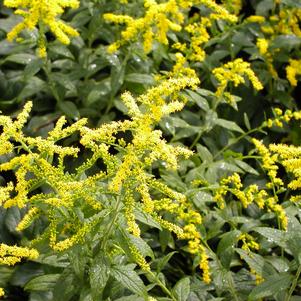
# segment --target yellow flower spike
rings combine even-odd
[[[10,266],[20,262],[23,258],[27,258],[32,260],[37,259],[39,255],[38,251],[34,249],[30,249],[25,247],[9,246],[5,244],[1,243],[0,246],[0,264],[10,265]]]
[[[4,296],[5,294],[5,292],[3,288],[0,288],[0,298]]]
[[[64,44],[69,44],[70,42],[69,36],[73,37],[78,35],[77,31],[57,18],[58,16],[63,13],[65,8],[69,7],[74,9],[79,7],[79,0],[54,0],[50,1],[46,0],[34,0],[30,1],[26,0],[4,0],[4,5],[8,7],[17,9],[14,13],[21,15],[24,19],[22,22],[18,24],[8,33],[7,37],[9,41],[13,40],[25,29],[32,29],[39,26],[40,23],[44,26],[48,26],[49,28],[60,42]],[[44,37],[40,37],[39,42],[39,54],[42,58],[46,56],[46,51],[45,42],[41,40]],[[43,31],[45,29],[41,28],[39,29]]]
[[[269,150],[262,142],[258,140],[253,138],[252,141],[262,158],[261,159],[263,163],[262,167],[266,170],[268,175],[269,175],[271,183],[275,183],[274,184],[279,186],[283,186],[283,181],[279,178],[277,177],[277,173],[278,167],[276,164],[277,160],[277,156],[273,156],[270,152]]]
[[[257,48],[258,46],[259,52],[261,55],[265,55],[266,54],[268,50],[269,44],[267,40],[263,38],[258,38],[256,44]]]
[[[13,191],[14,187],[14,186],[12,182],[9,182],[6,187],[0,187],[0,206],[3,206],[10,197],[10,193]]]
[[[289,60],[289,64],[286,68],[286,70],[287,78],[289,82],[293,87],[297,86],[297,75],[301,75],[301,60],[297,60],[291,59]]]
[[[107,22],[111,22],[117,24],[124,24],[126,27],[121,33],[122,38],[108,47],[108,51],[111,52],[117,51],[119,47],[131,41],[136,41],[142,34],[143,42],[143,46],[145,53],[151,52],[154,40],[166,45],[169,43],[167,36],[169,31],[174,31],[178,32],[182,30],[182,25],[184,22],[184,18],[183,9],[187,9],[195,5],[201,4],[206,6],[214,12],[210,15],[214,20],[214,14],[216,19],[222,19],[231,22],[237,22],[237,17],[229,13],[225,8],[211,0],[179,1],[173,0],[169,0],[163,3],[158,3],[155,1],[145,0],[144,3],[145,12],[143,16],[137,19],[124,15],[115,15],[111,13],[104,14],[103,17]],[[204,60],[204,53],[200,47],[202,36],[206,31],[204,25],[198,34],[198,39],[194,40],[195,57],[192,59],[200,60]]]
[[[143,256],[138,249],[134,245],[130,245],[129,248],[131,252],[131,253],[134,258],[136,262],[140,267],[143,271],[150,271],[150,265],[148,264]]]
[[[301,147],[293,146],[294,145],[276,144],[271,144],[270,146],[269,144],[269,149],[274,153],[279,154],[277,155],[281,158],[279,160],[286,170],[294,175],[296,179],[295,179],[288,184],[288,187],[294,190],[301,188]]]
[[[200,267],[203,273],[202,275],[203,281],[207,284],[211,283],[211,278],[210,269],[209,265],[208,256],[206,252],[205,248],[200,245],[201,258],[200,263]]]
[[[238,238],[238,242],[239,241],[241,240],[243,244],[242,247],[242,249],[247,251],[250,252],[252,250],[259,250],[260,246],[259,245],[250,234],[246,233],[242,233]]]
[[[220,67],[213,69],[212,73],[215,76],[219,83],[216,93],[215,93],[217,97],[221,97],[225,92],[226,89],[229,82],[233,82],[234,86],[245,83],[244,75],[250,80],[250,81],[255,89],[258,90],[264,89],[261,83],[253,71],[250,67],[250,63],[244,61],[240,58],[235,60],[227,63]]]
[[[26,214],[19,223],[16,228],[17,231],[21,231],[25,229],[30,226],[30,225],[33,221],[35,219],[39,216],[39,209],[35,207],[32,207]]]
[[[222,2],[225,7],[229,12],[233,12],[236,15],[238,15],[242,8],[242,0],[222,0]]]
[[[249,16],[245,21],[249,23],[258,23],[260,24],[265,22],[266,20],[264,16],[254,15],[253,16]]]

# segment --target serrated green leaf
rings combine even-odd
[[[98,299],[101,294],[109,278],[110,272],[110,270],[105,259],[103,255],[99,254],[94,260],[92,265],[89,271],[90,282],[92,295],[94,299]]]
[[[265,281],[254,288],[249,296],[248,301],[255,301],[265,297],[274,296],[279,292],[286,289],[290,286],[292,279],[291,275],[287,273],[283,274],[272,275],[271,277],[270,277]]]
[[[188,298],[190,291],[190,279],[187,277],[185,277],[177,282],[173,289],[173,293],[178,301],[186,301]]]
[[[47,274],[49,275],[44,275],[36,277],[28,282],[25,286],[24,288],[25,290],[34,291],[49,291],[53,289],[57,282],[60,277],[60,274]]]
[[[162,258],[159,259],[157,265],[157,272],[159,273],[166,265],[169,261],[173,255],[177,253],[178,252],[174,251],[172,252],[171,252],[166,255]]]
[[[262,236],[266,237],[269,242],[273,242],[280,246],[284,248],[286,247],[286,235],[285,231],[277,230],[279,229],[274,229],[267,227],[257,227],[253,230],[261,234]]]
[[[27,80],[33,76],[37,73],[39,72],[39,71],[42,67],[44,63],[42,59],[37,59],[33,60],[28,64],[26,66],[23,73],[25,80]]]
[[[189,90],[185,90],[187,94],[188,94],[190,99],[195,103],[202,109],[205,111],[209,110],[209,106],[208,102],[204,97],[193,91]]]
[[[26,65],[30,63],[35,60],[36,60],[36,56],[31,54],[24,53],[20,53],[18,54],[13,54],[6,57],[5,62],[11,62],[23,65]]]
[[[242,249],[240,249],[236,248],[235,251],[240,255],[242,259],[246,261],[250,268],[254,270],[257,274],[261,275],[265,278],[273,274],[275,274],[275,270],[267,261],[266,262],[262,256],[253,252],[249,252]]]
[[[155,83],[153,76],[152,76],[148,74],[134,73],[129,73],[131,74],[127,74],[124,79],[125,81],[130,82],[143,84],[152,85]]]
[[[76,106],[73,102],[69,101],[63,101],[65,102],[60,102],[59,101],[58,106],[62,111],[65,115],[76,120],[80,117],[79,112]]]
[[[146,288],[143,283],[143,282],[134,270],[132,265],[128,265],[126,266],[116,266],[112,267],[111,272],[112,276],[125,287],[134,293],[139,294],[137,295],[141,296],[147,297],[147,292]]]
[[[244,132],[235,122],[224,119],[218,118],[215,122],[215,124],[232,131],[241,132],[239,133],[244,133]]]

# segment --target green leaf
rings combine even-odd
[[[266,261],[264,259],[261,255],[251,252],[246,251],[242,249],[235,249],[235,250],[240,256],[243,260],[245,260],[252,270],[253,269],[258,274],[263,276],[265,278],[273,274],[275,274],[275,269]]]
[[[190,279],[187,277],[185,277],[177,282],[173,289],[173,292],[175,296],[178,301],[186,301],[188,298],[190,291]]]
[[[247,114],[246,113],[245,111],[244,114],[244,122],[247,129],[249,131],[251,128],[250,122]]]
[[[186,94],[188,94],[190,99],[198,105],[199,107],[205,111],[207,111],[209,110],[209,106],[208,102],[204,97],[193,91],[189,90],[185,90]]]
[[[15,233],[17,232],[16,229],[17,226],[21,220],[21,212],[19,208],[17,207],[12,207],[8,209],[6,214],[5,217],[5,224],[7,228],[10,232]]]
[[[265,281],[254,288],[249,296],[248,301],[255,301],[265,297],[272,296],[273,296],[279,292],[286,289],[290,286],[292,279],[291,275],[287,273],[283,274],[272,275],[271,277],[270,277]]]
[[[33,61],[36,60],[36,56],[31,54],[23,53],[19,53],[21,54],[16,54],[10,55],[3,61],[7,62],[11,62],[23,65],[27,65]]]
[[[133,265],[128,265],[126,266],[113,266],[111,272],[113,277],[125,287],[127,288],[134,293],[144,297],[147,297],[147,291],[143,283],[143,282],[137,274],[133,269]]]
[[[130,82],[143,84],[152,85],[155,83],[153,77],[153,76],[147,74],[133,73],[129,73],[131,74],[127,74],[124,79],[125,81]]]
[[[147,225],[151,227],[158,228],[156,229],[162,230],[162,228],[160,224],[151,217],[152,216],[146,213],[141,210],[137,209],[135,209],[134,212],[136,220]]]
[[[109,268],[105,259],[105,256],[102,254],[98,254],[98,255],[93,261],[93,263],[89,271],[91,289],[92,293],[93,299],[99,299],[104,288],[109,278],[110,272]]]
[[[123,84],[124,80],[125,70],[125,65],[124,63],[122,64],[117,66],[112,67],[111,72],[111,97],[114,97]]]
[[[279,35],[274,39],[271,47],[269,48],[274,49],[279,48],[283,48],[288,51],[290,51],[294,48],[298,47],[300,45],[301,41],[301,39],[295,35]]]
[[[220,241],[218,245],[217,251],[217,255],[222,255],[222,254],[226,249],[230,247],[234,247],[234,246],[237,241],[237,240],[241,233],[241,231],[237,230],[233,230],[222,235],[222,239]]]
[[[24,288],[25,290],[34,291],[48,291],[53,289],[57,282],[60,277],[60,274],[47,274],[49,275],[45,275],[39,276],[31,280],[26,284]]]
[[[49,52],[52,54],[56,54],[58,56],[68,58],[73,60],[74,58],[74,57],[70,50],[64,45],[51,45],[49,48]]]
[[[36,94],[47,90],[47,87],[45,82],[39,78],[35,76],[33,76],[28,81],[26,85],[22,90],[20,94],[18,95],[18,99],[22,100],[26,100],[27,98],[31,97]]]
[[[63,101],[65,102],[60,102],[59,101],[58,106],[62,111],[63,113],[69,117],[74,119],[76,120],[80,117],[79,112],[76,106],[73,102],[69,101]]]
[[[61,273],[59,278],[56,284],[53,289],[53,300],[51,301],[62,301],[60,300],[69,301],[72,297],[72,296],[76,295],[79,290],[81,289],[80,284],[79,286],[77,281],[76,283],[75,275],[73,274],[71,269],[67,268]]]
[[[159,273],[166,265],[169,261],[173,255],[177,253],[178,252],[174,251],[172,252],[171,252],[166,255],[162,258],[159,259],[157,265],[157,272]]]
[[[255,169],[248,164],[238,159],[234,159],[235,164],[240,168],[246,172],[251,173],[249,174],[259,175],[259,174],[256,169]]]
[[[99,85],[95,86],[89,93],[85,101],[85,105],[88,107],[98,101],[104,96],[108,95],[110,92],[110,86],[108,82],[109,81],[102,81]]]
[[[119,298],[113,301],[144,301],[146,300],[142,298],[137,295],[129,295],[131,296],[126,296]]]
[[[138,237],[128,234],[129,239],[132,244],[135,245],[140,252],[144,257],[148,256],[154,259],[154,254],[151,248],[142,238]]]
[[[11,267],[5,266],[0,266],[0,285],[1,287],[5,286],[7,282],[8,282],[12,275],[14,271],[15,270]]]
[[[253,230],[259,233],[263,236],[267,238],[268,242],[272,242],[284,248],[286,247],[286,235],[285,231],[277,230],[279,229],[274,229],[267,227],[257,227],[253,229]]]
[[[33,60],[25,67],[23,75],[24,75],[25,80],[27,80],[29,79],[37,73],[38,73],[41,68],[42,68],[43,64],[43,60],[41,59],[36,59],[34,60]]]
[[[197,191],[193,196],[193,202],[196,207],[200,210],[206,210],[207,206],[206,203],[209,202],[214,202],[214,200],[211,194],[208,193],[203,191]]]
[[[218,118],[215,122],[215,124],[232,131],[241,132],[239,133],[244,133],[244,131],[234,122],[224,119]]]
[[[209,150],[205,146],[198,144],[197,145],[197,152],[204,164],[205,163],[209,163],[213,161],[213,156]]]

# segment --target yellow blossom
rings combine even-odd
[[[257,39],[256,45],[258,48],[261,55],[265,55],[266,54],[268,50],[269,44],[267,40],[263,38],[258,38],[260,39]]]
[[[264,88],[261,83],[253,71],[250,67],[250,63],[244,61],[240,58],[236,59],[236,60],[229,62],[225,64],[221,67],[215,68],[212,72],[214,76],[215,76],[219,83],[216,93],[216,97],[221,97],[225,91],[226,88],[229,82],[233,82],[235,87],[245,82],[244,76],[246,76],[251,82],[256,90],[260,90]]]
[[[14,265],[17,263],[21,262],[22,258],[26,258],[31,259],[33,260],[38,258],[39,254],[36,249],[31,249],[23,247],[12,246],[8,246],[8,245],[2,243],[1,245],[0,243],[0,264],[10,265]]]
[[[47,26],[60,42],[64,44],[69,44],[70,40],[68,36],[78,36],[78,32],[74,29],[57,18],[61,14],[63,13],[66,7],[77,8],[79,7],[79,0],[54,0],[50,1],[46,0],[34,0],[30,1],[26,0],[4,0],[4,5],[8,7],[17,9],[15,13],[22,16],[24,19],[21,23],[17,24],[7,35],[8,40],[12,41],[25,29],[33,29],[39,26],[40,34],[44,35],[44,27]],[[39,54],[42,58],[46,56],[46,49],[44,40],[43,36],[39,38]]]
[[[291,85],[292,86],[297,86],[297,75],[301,75],[301,60],[297,60],[291,59],[289,60],[289,64],[286,68],[287,79]]]
[[[253,23],[264,23],[265,21],[265,17],[263,16],[255,15],[251,15],[253,16],[249,16],[246,20],[246,22]]]

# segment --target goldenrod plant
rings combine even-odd
[[[0,296],[3,300],[26,301],[183,301],[206,300],[245,301],[265,300],[294,301],[301,295],[300,235],[301,141],[300,120],[300,1],[278,0],[236,1],[196,0],[51,0],[46,1],[6,0],[0,3],[0,285]]]

